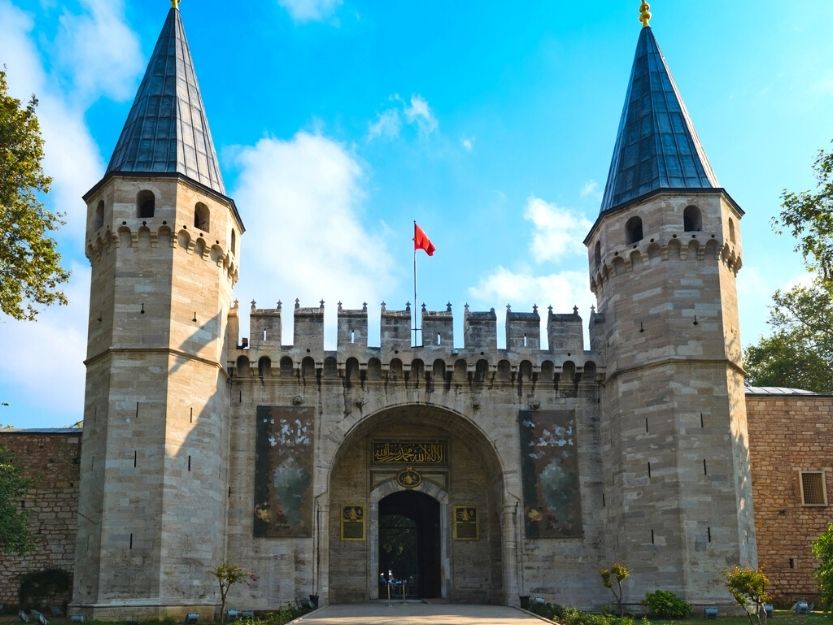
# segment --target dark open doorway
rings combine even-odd
[[[379,573],[386,577],[391,570],[396,581],[405,581],[406,596],[412,598],[433,598],[441,596],[440,553],[440,535],[439,502],[428,495],[412,491],[402,491],[390,495],[379,502]],[[398,584],[391,588],[393,595],[401,597],[402,587]],[[380,590],[380,598],[386,597],[387,590],[382,583]]]

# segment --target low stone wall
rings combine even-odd
[[[833,406],[833,396],[793,395],[747,395],[751,462],[759,563],[771,580],[776,602],[790,604],[799,599],[816,600],[819,591],[813,575],[816,564],[810,544],[833,520]],[[821,471],[824,475],[827,505],[810,506],[802,504],[801,471]]]
[[[0,604],[17,605],[20,578],[27,573],[50,568],[59,568],[72,573],[74,563],[79,489],[81,430],[68,430],[0,431],[0,444],[14,455],[16,463],[24,468],[25,475],[30,479],[31,487],[19,503],[27,511],[34,540],[34,550],[23,556],[0,555]],[[55,603],[69,602],[71,591]]]

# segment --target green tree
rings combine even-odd
[[[829,612],[833,612],[833,522],[827,528],[813,543],[813,552],[818,561],[818,567],[815,573],[816,577],[822,597],[821,598],[825,608]]]
[[[792,192],[785,190],[782,194],[782,210],[778,218],[773,219],[776,232],[780,233],[786,230],[797,240],[795,249],[801,253],[809,269],[819,276],[821,285],[833,294],[833,152],[826,152],[821,149],[813,166],[817,184],[815,190]]]
[[[40,199],[49,189],[52,180],[44,174],[41,165],[44,153],[39,123],[36,114],[37,100],[33,96],[26,105],[9,95],[5,69],[0,69],[0,311],[16,319],[33,319],[38,315],[35,305],[66,304],[66,298],[59,286],[68,280],[69,274],[60,265],[60,258],[55,240],[49,234],[62,224],[61,216],[47,210]]]
[[[31,548],[31,536],[25,511],[17,507],[17,503],[24,494],[28,485],[20,467],[16,465],[10,452],[0,445],[0,553],[11,554],[22,554],[28,552]]]
[[[767,619],[764,604],[770,600],[770,595],[768,591],[769,581],[767,577],[762,571],[746,567],[736,566],[724,572],[724,577],[727,589],[739,606],[745,610],[751,625],[765,623]]]
[[[773,228],[779,234],[787,232],[796,239],[795,249],[802,254],[806,266],[815,276],[810,284],[796,286],[786,291],[775,291],[769,324],[775,332],[746,349],[744,356],[749,382],[754,385],[771,386],[789,386],[819,392],[833,392],[833,153],[820,150],[813,167],[817,183],[815,190],[782,193],[782,211],[773,221]]]
[[[623,595],[622,582],[629,577],[630,573],[627,567],[621,563],[614,563],[610,568],[602,569],[600,573],[603,585],[610,590],[616,600],[619,617],[623,616],[624,613],[622,601]]]
[[[256,579],[253,573],[247,571],[236,565],[230,564],[223,562],[210,572],[218,581],[221,599],[220,624],[224,625],[226,617],[226,602],[228,593],[233,585],[245,580],[252,582]]]

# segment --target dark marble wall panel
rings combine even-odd
[[[526,538],[573,538],[582,536],[581,512],[575,420],[575,410],[521,410],[519,418]]]
[[[254,536],[272,538],[310,537],[312,528],[312,506],[314,409],[307,407],[275,406],[257,406],[255,475]]]

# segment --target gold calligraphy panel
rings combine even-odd
[[[454,506],[454,540],[479,540],[479,522],[477,508],[473,506]]]
[[[448,464],[448,442],[444,440],[373,440],[372,445],[372,464],[395,464],[444,466]]]
[[[363,505],[347,505],[342,507],[341,522],[341,535],[342,541],[365,541],[365,518]]]

